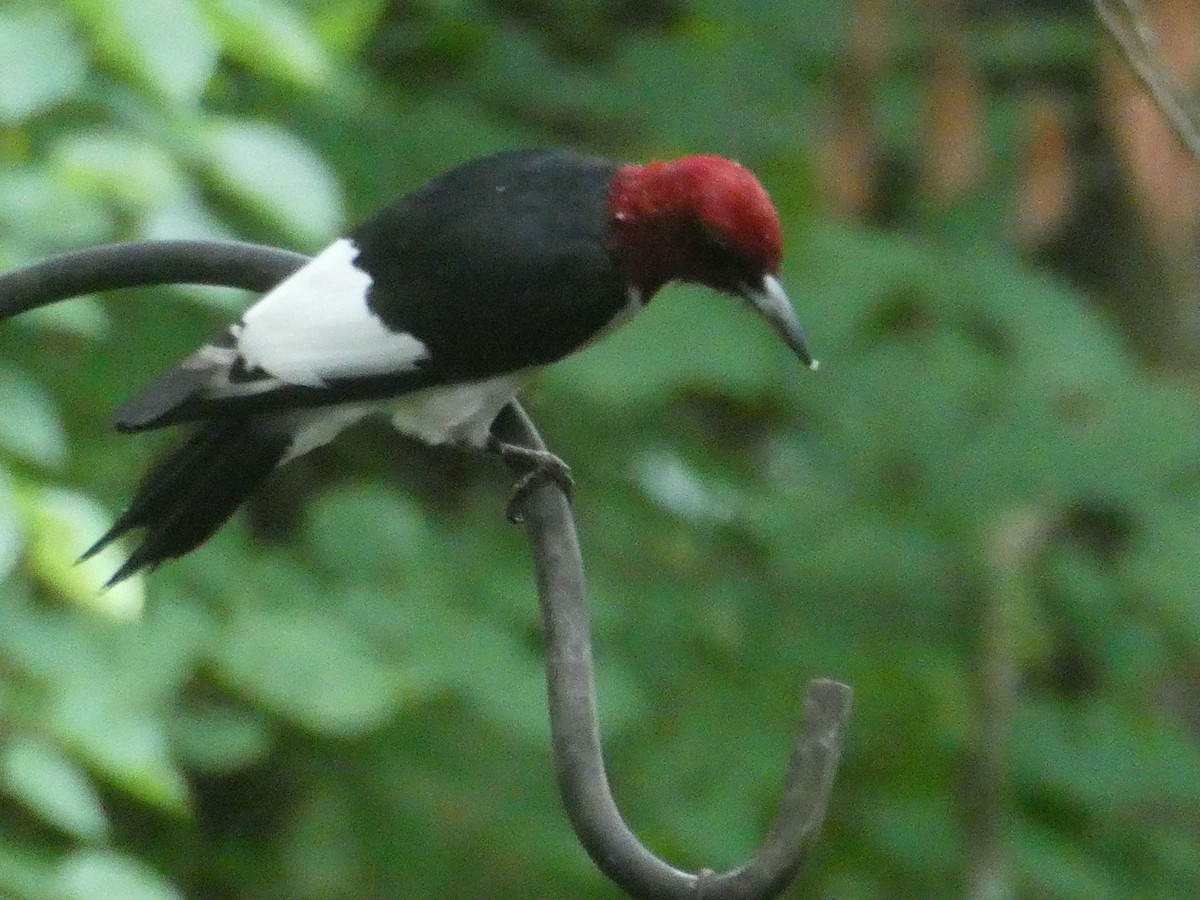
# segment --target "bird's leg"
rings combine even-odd
[[[574,486],[569,467],[562,459],[549,451],[534,449],[501,441],[493,435],[489,435],[485,450],[498,454],[506,464],[516,464],[527,469],[514,483],[513,492],[506,510],[506,518],[515,525],[523,520],[520,508],[530,491],[546,481],[551,481],[558,485],[569,498]]]

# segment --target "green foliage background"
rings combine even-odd
[[[573,464],[594,620],[606,746],[618,801],[645,842],[682,867],[730,867],[749,855],[771,814],[806,678],[825,674],[854,684],[857,708],[821,849],[791,893],[796,897],[1185,897],[1200,891],[1200,746],[1197,741],[1200,554],[1195,391],[1143,364],[1068,271],[1032,261],[1007,233],[1018,151],[1017,100],[998,86],[983,109],[994,164],[983,184],[949,210],[920,202],[902,164],[891,195],[902,211],[875,227],[839,220],[818,203],[817,141],[846,53],[852,10],[846,1],[578,0],[7,0],[0,9],[0,267],[13,267],[64,249],[135,236],[241,236],[313,252],[353,219],[453,163],[502,147],[552,142],[640,160],[706,150],[741,158],[761,175],[786,218],[786,281],[825,366],[812,377],[746,311],[705,293],[672,288],[630,328],[547,374],[526,398],[550,445]],[[549,756],[536,606],[523,536],[501,520],[507,482],[496,464],[410,446],[375,425],[279,473],[248,511],[198,553],[112,593],[95,593],[115,558],[75,568],[70,561],[102,531],[166,437],[120,438],[106,427],[110,406],[216,329],[248,299],[228,291],[177,289],[80,300],[8,323],[0,335],[0,897],[16,899],[616,897],[575,842],[558,803]],[[1086,10],[1011,4],[969,27],[971,57],[1001,85],[1047,70],[1084,85],[1102,40]],[[900,163],[914,155],[922,102],[914,70],[932,34],[922,18],[903,15],[900,61],[869,86],[869,106]]]

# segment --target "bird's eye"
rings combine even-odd
[[[736,246],[723,234],[710,228],[701,227],[696,237],[696,245],[700,263],[710,284],[733,285],[756,282],[762,275],[755,260],[748,257],[742,249]]]
[[[698,250],[704,263],[711,271],[740,277],[744,269],[750,267],[742,252],[728,239],[722,234],[709,228],[701,228],[698,238]]]
[[[706,253],[718,258],[726,258],[736,255],[733,246],[723,235],[709,228],[701,228],[700,233],[700,245]]]

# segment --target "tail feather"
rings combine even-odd
[[[142,478],[134,498],[105,534],[81,556],[81,561],[86,560],[125,533],[135,528],[148,525],[167,514],[181,490],[185,488],[189,475],[204,470],[220,452],[222,443],[231,429],[227,423],[217,427],[201,427],[185,443],[175,448],[165,456]]]
[[[142,481],[132,502],[111,527],[81,558],[86,559],[132,529],[145,528],[144,537],[129,557],[108,582],[109,587],[138,571],[192,550],[217,531],[286,454],[292,439],[289,431],[250,417],[203,424],[185,443],[166,456]]]

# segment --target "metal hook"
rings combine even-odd
[[[613,799],[604,766],[596,706],[590,636],[582,561],[574,524],[565,495],[557,485],[547,483],[528,493],[524,519],[535,561],[545,641],[551,727],[557,773],[563,801],[577,835],[598,868],[633,897],[660,900],[679,898],[715,900],[762,900],[781,894],[802,866],[824,820],[851,706],[851,688],[829,680],[815,680],[808,686],[804,712],[787,771],[779,809],[764,843],[745,866],[721,874],[706,869],[694,875],[675,868],[651,853],[627,827]],[[525,412],[515,404],[505,409],[493,427],[501,439],[544,450],[543,442]]]
[[[633,897],[660,900],[675,898],[715,900],[765,900],[781,893],[802,866],[824,820],[851,706],[851,688],[833,681],[817,679],[808,685],[802,719],[786,774],[778,812],[763,845],[744,866],[722,874],[706,869],[695,875],[675,868],[649,852],[624,822],[612,796],[604,766],[596,710],[593,668],[582,561],[571,510],[560,488],[548,482],[529,492],[524,501],[525,521],[534,560],[545,641],[549,701],[554,757],[564,806],[579,839],[599,869]],[[265,291],[308,261],[303,255],[267,246],[234,242],[186,241],[138,241],[100,246],[53,257],[0,276],[0,321],[24,311],[77,295],[111,289],[174,283],[198,283]],[[505,409],[493,427],[501,439],[541,450],[546,447],[525,412],[515,403]]]

